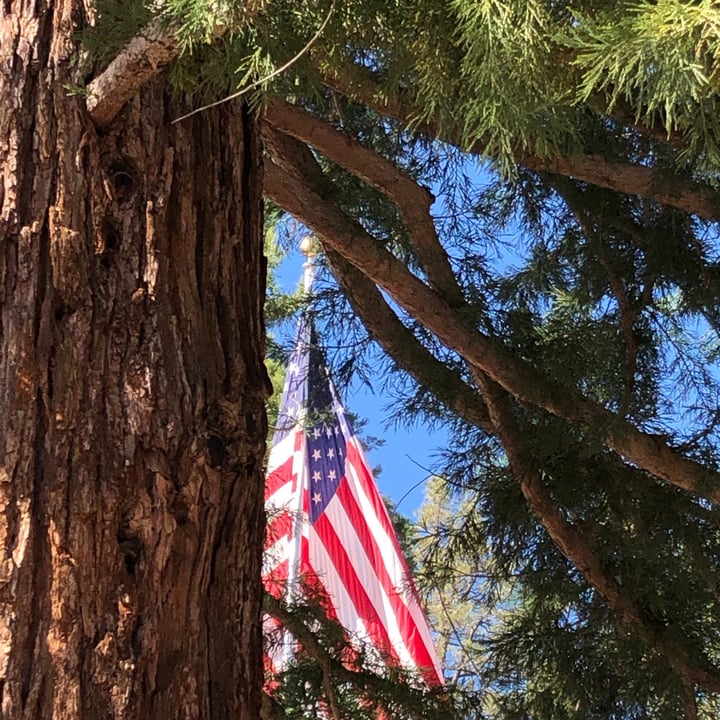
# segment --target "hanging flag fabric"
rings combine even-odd
[[[263,578],[268,591],[291,601],[301,596],[305,588],[319,586],[327,597],[330,612],[352,639],[398,666],[421,674],[430,686],[440,685],[442,675],[426,620],[392,524],[348,417],[329,378],[308,320],[301,320],[296,345],[288,367],[266,478],[266,509],[269,517]],[[290,649],[281,641],[271,653],[275,669],[285,667]],[[267,630],[283,631],[269,619]]]

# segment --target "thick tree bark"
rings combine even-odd
[[[0,609],[0,718],[72,719],[259,718],[262,667],[260,630],[264,415],[267,382],[263,364],[262,186],[259,139],[254,120],[241,105],[230,104],[173,126],[169,121],[189,108],[167,95],[161,78],[152,81],[102,134],[95,131],[82,99],[66,88],[83,83],[74,33],[84,22],[82,2],[16,1],[0,7]]]

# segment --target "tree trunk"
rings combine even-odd
[[[0,717],[4,719],[141,720],[259,718],[262,665],[260,632],[264,414],[267,385],[264,363],[261,155],[255,120],[242,105],[228,104],[172,126],[189,104],[168,94],[161,79],[147,86],[105,133],[95,131],[81,98],[67,89],[84,83],[75,32],[85,24],[84,5],[76,0],[6,0],[0,8],[0,506]]]

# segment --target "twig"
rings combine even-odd
[[[172,124],[177,123],[194,115],[228,102],[241,96],[253,89],[267,82],[283,72],[299,60],[312,46],[317,41],[327,25],[331,17],[334,10],[334,1],[330,7],[328,13],[323,22],[311,39],[306,44],[297,54],[283,65],[275,70],[271,73],[230,95],[194,110],[173,120]]]

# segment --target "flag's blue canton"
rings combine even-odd
[[[341,410],[333,399],[326,370],[320,354],[311,344],[309,375],[308,401],[309,407],[309,427],[306,432],[307,444],[307,457],[309,476],[309,508],[310,520],[313,524],[319,518],[334,495],[345,473],[346,443],[338,416]]]

